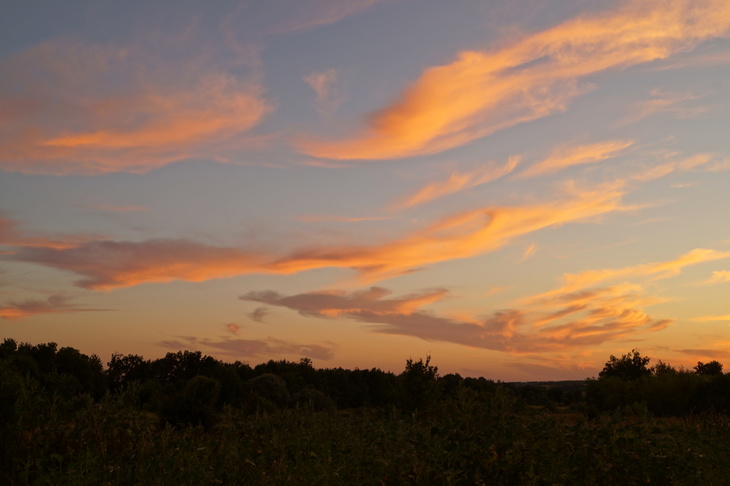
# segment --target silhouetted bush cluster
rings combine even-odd
[[[726,414],[730,412],[730,375],[723,373],[723,365],[715,360],[707,363],[700,362],[691,370],[676,368],[660,361],[653,367],[649,366],[650,358],[642,356],[638,351],[634,350],[620,358],[611,356],[597,379],[588,380],[586,390],[586,403],[588,412],[592,416],[608,411],[622,410],[637,413],[647,412],[657,416],[682,416],[701,413],[721,413]]]

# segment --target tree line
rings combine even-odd
[[[171,352],[153,361],[134,354],[114,354],[105,366],[98,357],[52,343],[32,345],[5,338],[0,349],[0,484],[137,484],[149,481],[148,472],[161,469],[180,478],[180,484],[236,483],[277,484],[299,478],[295,483],[312,484],[346,471],[357,484],[372,484],[376,475],[383,484],[477,484],[479,478],[491,477],[494,484],[517,484],[540,477],[548,484],[615,484],[614,480],[643,474],[647,480],[668,485],[667,479],[704,468],[708,477],[727,477],[723,459],[707,464],[685,454],[687,444],[698,434],[713,440],[691,442],[700,457],[724,458],[730,451],[726,415],[730,410],[730,377],[719,362],[698,363],[693,369],[676,368],[659,360],[654,366],[636,350],[620,357],[611,356],[596,378],[568,382],[512,383],[440,373],[429,357],[407,360],[400,374],[373,369],[316,369],[307,357],[297,361],[273,360],[253,366],[239,361],[226,363],[197,351]],[[689,420],[661,422],[660,416],[686,416]],[[593,463],[589,476],[585,465],[598,456],[606,461]]]
[[[730,412],[730,374],[724,373],[722,363],[715,360],[707,362],[699,362],[692,369],[678,368],[658,360],[655,366],[650,366],[651,358],[642,355],[635,349],[621,357],[611,356],[596,379],[588,379],[585,393],[586,409],[589,416],[595,416],[606,411],[627,410],[639,413],[647,412],[657,416],[683,416],[708,412],[725,414]]]

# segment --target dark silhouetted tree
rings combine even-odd
[[[606,362],[604,368],[599,374],[599,378],[618,378],[624,380],[637,380],[642,377],[651,375],[652,371],[648,366],[650,359],[649,357],[643,357],[638,350],[635,349],[620,358],[611,355],[608,362]]]
[[[668,374],[672,375],[676,375],[679,371],[677,369],[669,364],[659,360],[656,365],[651,368],[651,373],[656,376],[664,375]]]
[[[700,362],[693,368],[698,375],[710,375],[710,376],[723,374],[723,366],[719,361],[714,360],[707,363]]]
[[[417,410],[425,410],[432,406],[438,397],[438,386],[437,382],[438,374],[438,367],[430,365],[431,356],[427,355],[425,362],[422,358],[417,361],[410,359],[407,360],[405,370],[399,377],[401,388],[401,405],[404,410],[414,411]]]

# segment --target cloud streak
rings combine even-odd
[[[697,248],[673,260],[638,265],[612,269],[590,270],[576,274],[563,274],[563,285],[559,288],[530,298],[531,301],[548,301],[558,295],[571,293],[583,288],[596,285],[607,281],[635,277],[649,277],[655,280],[669,278],[679,275],[685,267],[689,266],[723,259],[730,258],[730,252],[723,252],[711,249]]]
[[[156,239],[140,242],[95,241],[64,249],[42,248],[21,248],[10,258],[16,261],[30,262],[73,272],[85,278],[77,282],[80,287],[98,290],[108,290],[148,283],[163,283],[179,280],[198,282],[218,278],[226,278],[258,271],[261,267],[258,257],[238,249],[212,246],[181,239]]]
[[[11,320],[19,320],[38,315],[64,313],[99,311],[104,311],[108,309],[96,309],[79,306],[74,306],[69,303],[70,298],[62,295],[52,295],[45,300],[29,299],[18,302],[11,302],[0,307],[0,318]]]
[[[620,69],[667,58],[677,53],[692,49],[698,43],[713,37],[726,37],[730,29],[730,5],[723,0],[679,0],[665,1],[646,0],[627,2],[616,10],[580,16],[501,48],[483,52],[462,51],[452,63],[427,69],[393,104],[372,115],[366,129],[347,140],[338,141],[304,140],[299,145],[306,154],[333,159],[385,159],[437,153],[469,142],[506,128],[563,111],[572,99],[591,89],[589,84],[579,84],[584,77],[611,69]]]
[[[425,204],[439,198],[494,181],[512,172],[519,162],[520,158],[515,156],[510,158],[504,166],[500,167],[490,166],[470,172],[462,173],[456,172],[452,173],[448,179],[444,181],[434,182],[423,187],[411,195],[401,199],[391,206],[391,210],[399,210],[411,208]]]
[[[72,248],[87,241],[93,240],[99,237],[87,234],[53,235],[25,230],[18,221],[7,218],[0,215],[0,246],[49,248],[58,250]]]
[[[388,289],[378,287],[352,292],[337,290],[310,292],[287,296],[271,290],[249,292],[238,297],[243,300],[291,309],[306,317],[327,318],[341,318],[368,324],[372,332],[410,336],[430,341],[445,342],[521,355],[535,353],[559,353],[615,341],[635,338],[643,334],[660,331],[671,324],[673,320],[652,318],[644,309],[668,301],[665,297],[647,294],[642,284],[661,278],[676,277],[685,266],[730,257],[730,253],[699,249],[691,251],[672,260],[608,270],[594,270],[564,277],[564,285],[547,292],[518,300],[515,308],[495,311],[480,319],[440,317],[423,308],[451,297],[445,289],[431,289],[395,298]],[[730,316],[702,316],[692,321],[728,321]],[[625,281],[608,285],[606,281],[618,279]]]
[[[0,169],[17,172],[66,175],[73,173],[93,174],[118,171],[145,172],[184,158],[196,156],[222,157],[222,141],[240,148],[248,142],[240,138],[231,143],[232,138],[243,134],[259,122],[273,107],[263,99],[263,90],[257,83],[234,76],[211,66],[180,66],[176,72],[164,72],[149,55],[134,47],[127,48],[103,47],[80,43],[48,42],[22,52],[9,59],[0,60],[0,70],[8,74],[6,81],[0,84],[0,106],[6,108],[8,119],[0,125]]]
[[[451,260],[471,257],[496,250],[517,237],[550,227],[574,222],[591,220],[610,213],[632,209],[621,204],[622,191],[614,186],[606,186],[590,191],[580,191],[568,185],[564,198],[551,202],[532,205],[508,207],[489,207],[455,214],[412,234],[385,244],[370,246],[325,247],[300,250],[270,264],[270,270],[287,273],[325,267],[353,268],[359,271],[365,281],[374,281],[406,273],[419,269],[425,265]]]
[[[568,185],[562,198],[541,204],[509,207],[489,207],[455,214],[403,237],[385,243],[363,246],[346,244],[322,246],[292,251],[281,257],[234,248],[209,245],[183,239],[155,239],[143,241],[90,241],[60,248],[19,246],[3,258],[9,260],[33,263],[73,272],[84,277],[76,283],[82,287],[97,290],[108,290],[148,283],[162,283],[180,280],[195,282],[254,273],[287,274],[326,267],[355,269],[362,280],[372,282],[414,271],[435,263],[471,257],[497,250],[515,238],[543,229],[574,222],[589,221],[609,213],[631,209],[621,204],[622,191],[614,186],[606,186],[590,191],[581,191]]]
[[[690,103],[701,98],[701,96],[687,93],[679,93],[665,92],[658,89],[650,91],[651,99],[640,102],[635,104],[629,108],[629,114],[618,124],[623,125],[634,123],[651,116],[661,113],[668,113],[678,118],[691,118],[696,117],[709,111],[710,106],[686,106]]]
[[[443,299],[449,294],[443,290],[430,290],[395,298],[386,289],[378,288],[349,293],[342,291],[315,292],[286,296],[273,291],[250,292],[241,296],[241,300],[259,302],[274,306],[286,307],[308,317],[339,317],[369,324],[372,332],[410,336],[430,341],[447,342],[472,347],[521,354],[564,351],[624,338],[637,333],[658,331],[669,324],[669,320],[655,320],[637,306],[654,304],[657,299],[645,298],[636,293],[637,287],[598,289],[572,299],[584,303],[577,304],[568,297],[561,302],[566,307],[557,312],[547,313],[546,308],[526,310],[504,310],[495,312],[482,320],[466,321],[440,317],[420,308]]]
[[[730,271],[712,271],[712,277],[706,281],[702,283],[706,285],[712,285],[730,282]]]
[[[591,164],[619,156],[624,150],[633,145],[632,141],[608,141],[594,144],[568,147],[560,147],[555,150],[544,160],[532,166],[514,177],[519,178],[532,177],[549,173],[557,172],[572,166]]]

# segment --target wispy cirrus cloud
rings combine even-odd
[[[674,0],[670,1],[645,0],[626,2],[617,9],[573,18],[547,30],[530,35],[519,41],[501,48],[482,52],[461,52],[453,63],[427,69],[401,96],[399,100],[371,116],[367,128],[350,139],[339,141],[303,140],[299,145],[306,154],[333,159],[388,159],[435,153],[464,144],[502,129],[564,111],[572,99],[591,89],[587,84],[579,84],[584,77],[611,69],[620,69],[670,57],[674,54],[690,50],[700,42],[715,37],[726,37],[730,31],[730,5],[723,0]]]
[[[435,263],[471,257],[497,250],[517,237],[558,225],[588,221],[615,212],[633,209],[621,203],[623,193],[617,185],[605,186],[589,191],[581,191],[568,184],[560,199],[525,206],[489,207],[454,214],[413,233],[387,242],[370,245],[324,245],[291,251],[281,256],[199,243],[183,239],[155,239],[143,241],[90,241],[63,248],[37,248],[22,246],[14,249],[5,259],[39,264],[73,272],[84,278],[77,283],[82,287],[99,290],[108,290],[147,283],[162,283],[177,280],[196,282],[253,273],[273,273],[286,274],[327,267],[355,269],[364,281],[376,281],[407,273]]]
[[[67,313],[97,311],[105,311],[109,309],[98,309],[70,304],[71,297],[60,295],[51,295],[46,300],[34,299],[28,299],[17,302],[10,302],[0,306],[0,317],[9,320],[19,320],[38,315],[48,314]]]
[[[179,65],[174,72],[162,69],[156,59],[138,47],[110,47],[56,40],[42,44],[0,61],[0,70],[8,74],[0,85],[0,103],[8,118],[0,126],[0,168],[13,172],[55,174],[85,173],[89,174],[119,171],[145,172],[182,159],[195,156],[222,157],[221,142],[241,148],[248,142],[242,138],[230,141],[252,128],[273,108],[263,97],[263,88],[256,82],[235,76],[213,66]]]
[[[324,71],[315,71],[304,77],[303,79],[316,93],[315,106],[320,113],[327,115],[332,114],[339,106],[342,102],[344,98],[337,88],[339,81],[339,73],[336,69],[332,68]]]
[[[76,283],[82,287],[97,290],[108,290],[148,283],[163,283],[179,280],[198,282],[219,278],[224,278],[261,271],[261,257],[235,248],[213,246],[182,239],[155,239],[141,242],[121,241],[95,241],[64,249],[44,248],[20,248],[10,258],[16,261],[30,262],[73,272],[84,278]]]
[[[591,164],[613,158],[623,153],[625,150],[633,145],[633,141],[627,141],[615,140],[586,145],[574,146],[564,146],[556,148],[547,158],[519,173],[513,177],[518,178],[533,177],[539,175],[556,172],[572,166]]]
[[[700,169],[709,170],[713,167],[717,167],[718,158],[714,154],[704,153],[691,155],[687,157],[678,157],[674,154],[670,155],[670,160],[667,162],[662,162],[643,168],[634,171],[629,177],[629,179],[641,182],[645,182],[655,180],[673,173],[690,171]]]
[[[391,206],[391,210],[398,210],[412,208],[432,201],[439,198],[494,181],[512,172],[520,161],[520,157],[512,156],[505,165],[500,167],[492,165],[469,172],[455,172],[451,174],[447,180],[430,183],[409,196],[402,198]]]
[[[690,93],[676,93],[663,91],[658,89],[653,89],[650,94],[651,98],[647,100],[639,102],[629,108],[629,113],[624,119],[619,122],[620,125],[625,125],[637,122],[648,117],[661,113],[666,113],[678,118],[691,118],[696,117],[709,111],[710,106],[700,106],[692,105],[693,102],[703,97]]]
[[[730,271],[713,271],[711,278],[701,283],[705,285],[712,285],[730,282]]]
[[[487,207],[455,214],[404,237],[383,244],[368,246],[332,246],[312,248],[296,251],[271,263],[269,268],[274,271],[287,273],[316,268],[328,267],[353,268],[359,271],[364,280],[374,281],[410,272],[431,264],[451,260],[471,257],[496,250],[517,237],[550,227],[575,222],[591,220],[609,213],[633,209],[621,203],[623,192],[615,185],[605,186],[589,191],[582,191],[568,185],[562,199],[540,204],[509,207]]]
[[[19,221],[3,217],[0,213],[0,246],[21,247],[32,247],[56,249],[65,249],[72,248],[82,243],[100,238],[98,235],[82,234],[54,235],[24,229]]]
[[[269,0],[265,2],[244,2],[237,8],[229,14],[224,23],[227,32],[236,33],[236,39],[256,38],[265,35],[279,35],[311,30],[338,22],[344,19],[361,13],[386,0]],[[281,14],[286,11],[286,15]]]
[[[679,275],[685,267],[698,264],[730,258],[730,252],[726,252],[709,249],[697,248],[673,260],[643,264],[619,268],[613,268],[590,270],[575,274],[563,274],[563,286],[551,291],[529,298],[533,301],[549,300],[558,295],[569,294],[583,288],[596,285],[607,281],[624,278],[639,277],[649,277],[654,280],[668,278]]]
[[[708,315],[691,318],[690,321],[700,322],[723,321],[730,321],[730,314],[728,315]]]
[[[521,263],[527,260],[533,256],[537,251],[537,245],[533,243],[533,244],[529,245],[524,251],[521,257],[518,261],[518,263]]]

